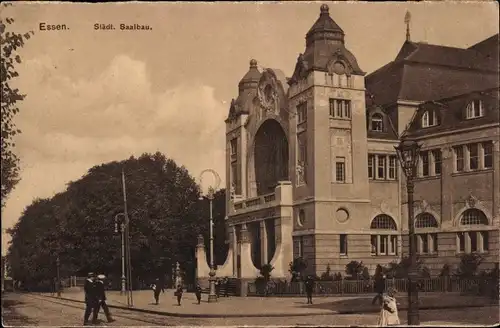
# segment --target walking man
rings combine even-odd
[[[306,278],[305,285],[305,286],[307,297],[307,304],[313,304],[312,300],[312,296],[314,288],[314,280],[311,275]]]
[[[158,278],[157,278],[152,286],[152,287],[154,294],[155,304],[158,305],[159,303],[159,298],[160,292],[165,292],[164,289],[164,287],[160,279]]]
[[[89,273],[84,285],[85,301],[85,305],[86,305],[85,309],[84,318],[84,325],[89,325],[89,318],[91,314],[93,314],[92,319],[92,323],[97,323],[97,316],[96,307],[98,303],[95,280],[95,273]]]
[[[377,293],[375,296],[372,301],[373,306],[378,299],[379,304],[382,305],[383,299],[383,294],[385,290],[385,275],[381,273],[379,275],[375,277],[374,288],[375,292]]]
[[[196,289],[195,288],[195,293],[197,300],[198,304],[202,303],[201,302],[202,289],[199,283],[200,282],[197,282]]]
[[[106,303],[105,287],[104,285],[105,275],[101,274],[97,276],[96,287],[96,293],[98,301],[96,307],[95,311],[96,313],[96,317],[97,317],[101,307],[102,307],[108,322],[113,322],[115,321],[112,317],[108,307]]]
[[[175,294],[175,295],[177,298],[178,306],[181,306],[181,303],[183,291],[181,284],[179,284],[176,289]]]

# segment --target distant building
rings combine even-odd
[[[415,217],[418,236],[418,250],[427,266],[436,274],[445,263],[456,266],[462,253],[477,252],[485,255],[487,265],[498,261],[499,247],[500,177],[498,79],[498,34],[467,49],[411,42],[408,29],[407,38],[395,60],[367,76],[345,44],[345,33],[330,17],[328,6],[322,5],[319,17],[306,35],[306,49],[298,58],[292,78],[286,78],[280,70],[268,68],[260,70],[256,60],[250,61],[250,68],[239,83],[239,96],[232,101],[226,123],[226,153],[227,213],[230,249],[226,264],[218,269],[218,274],[253,279],[262,265],[269,262],[275,267],[272,276],[287,277],[290,261],[299,256],[308,261],[308,272],[320,275],[329,266],[333,272],[344,272],[346,263],[360,260],[372,270],[378,265],[398,261],[408,252],[408,225],[405,184],[394,149],[403,132],[423,143],[418,176],[415,187]]]

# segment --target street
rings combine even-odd
[[[377,321],[377,314],[323,315],[300,316],[296,317],[208,318],[184,318],[147,314],[135,311],[111,309],[112,313],[116,320],[109,326],[171,326],[175,325],[186,326],[203,325],[220,326],[237,325],[235,326],[250,325],[260,326],[265,325],[293,325],[297,326],[316,325],[333,325],[350,326],[375,325]],[[2,314],[5,326],[24,326],[28,325],[47,326],[72,326],[82,324],[84,304],[45,298],[37,295],[27,294],[16,294],[10,293],[2,296]],[[431,310],[421,311],[421,325],[449,325],[458,324],[467,326],[476,325],[492,325],[498,322],[498,307],[490,306],[489,307],[475,308],[471,311],[464,309],[442,310]],[[398,314],[403,325],[406,321],[406,312],[402,311]],[[107,325],[103,313],[100,313],[100,325]]]

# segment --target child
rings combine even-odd
[[[201,303],[201,299],[202,289],[199,283],[197,283],[195,293],[195,294],[199,305]]]
[[[177,287],[175,294],[177,298],[178,306],[182,305],[181,304],[182,295],[183,293],[182,286],[179,284]]]
[[[397,291],[392,287],[387,290],[387,294],[383,296],[383,302],[378,322],[378,326],[382,327],[387,326],[399,325],[400,323],[397,306],[397,302],[395,296]]]

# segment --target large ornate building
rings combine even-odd
[[[346,264],[353,260],[361,261],[372,270],[378,265],[400,260],[408,251],[408,223],[404,175],[400,171],[394,147],[403,133],[423,143],[415,191],[415,222],[418,235],[418,250],[427,266],[433,271],[439,271],[445,262],[455,267],[461,253],[478,252],[484,255],[487,263],[498,262],[499,249],[500,171],[499,137],[500,133],[498,98],[498,34],[465,50],[410,41],[408,30],[406,40],[393,62],[366,76],[346,46],[344,32],[330,16],[328,6],[322,5],[318,19],[307,33],[305,52],[299,55],[292,77],[287,79],[280,70],[268,68],[259,71],[256,60],[251,60],[249,69],[239,83],[239,95],[232,102],[226,122],[226,166],[227,209],[228,240],[231,248],[226,263],[218,269],[218,275],[254,279],[263,264],[270,263],[274,266],[273,277],[287,276],[290,262],[299,255],[307,260],[309,272],[321,275],[329,264],[332,271],[344,272]],[[207,276],[207,268],[199,266],[199,277]]]

